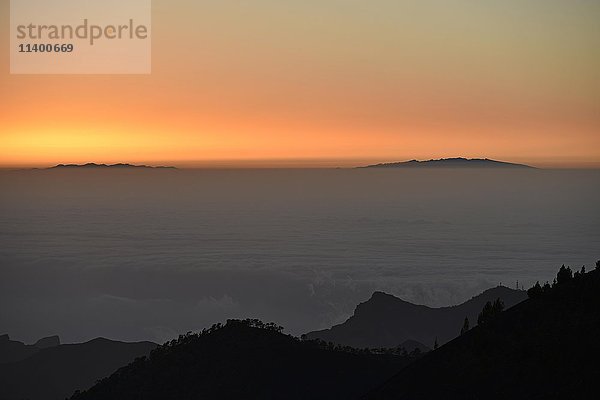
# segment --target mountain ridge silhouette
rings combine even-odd
[[[8,334],[0,335],[0,364],[15,362],[22,360],[29,357],[43,349],[60,345],[60,339],[57,335],[41,338],[35,344],[29,345],[19,341],[11,340]]]
[[[273,324],[264,324],[257,320],[228,320],[226,325],[218,324],[200,334],[188,334],[157,348],[148,357],[140,359],[120,369],[88,390],[74,395],[73,400],[109,399],[114,400],[141,398],[145,400],[164,399],[280,399],[325,399],[336,398],[353,399],[382,383],[419,355],[380,354],[337,348],[317,341],[303,341],[283,333]]]
[[[110,340],[105,338],[97,338],[83,343],[65,344],[42,348],[25,358],[18,361],[0,364],[0,400],[15,400],[19,399],[40,400],[60,400],[72,395],[75,390],[91,387],[97,380],[109,375],[118,368],[132,361],[137,357],[146,355],[158,345],[151,342],[140,342],[130,343]]]
[[[306,333],[306,339],[318,339],[343,345],[360,348],[390,348],[395,347],[407,340],[414,340],[428,347],[432,348],[436,339],[440,345],[459,335],[466,316],[473,327],[476,323],[477,316],[487,301],[493,301],[497,298],[502,299],[508,308],[526,299],[527,295],[525,291],[512,289],[502,286],[498,286],[487,290],[458,305],[435,308],[411,303],[395,296],[378,291],[374,292],[370,299],[358,305],[353,315],[346,321],[331,328]]]

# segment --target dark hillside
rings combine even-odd
[[[146,355],[157,345],[150,342],[128,343],[113,341],[102,338],[98,338],[84,343],[59,345],[41,349],[27,358],[17,362],[0,364],[0,400],[61,400],[70,395],[77,389],[85,389],[90,387],[98,380],[109,375],[118,368],[141,356]],[[48,344],[49,340],[44,340],[41,344]]]
[[[557,285],[542,291],[532,292],[533,297],[498,315],[483,326],[477,327],[427,355],[399,373],[367,398],[372,399],[561,399],[597,398],[599,390],[600,370],[600,269],[586,274],[575,273],[575,278],[559,274]]]
[[[267,327],[257,321],[241,321],[231,320],[224,326],[217,326],[202,334],[184,336],[153,351],[149,358],[140,359],[121,369],[86,392],[74,396],[73,400],[120,399],[278,399],[319,399],[334,398],[349,399],[356,398],[384,382],[409,362],[413,358],[398,356],[337,349],[315,342],[304,342],[282,333],[273,326]]]

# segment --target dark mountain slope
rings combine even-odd
[[[459,335],[465,317],[468,317],[472,326],[476,324],[477,316],[487,301],[493,301],[497,298],[502,299],[508,308],[526,299],[528,295],[523,291],[515,290],[500,286],[488,290],[462,304],[453,307],[433,308],[421,305],[415,305],[388,294],[376,291],[368,301],[358,305],[353,316],[343,323],[335,326],[330,329],[311,332],[305,336],[309,339],[320,339],[326,341],[359,348],[388,348],[395,347],[407,340],[415,340],[432,348],[436,337],[441,345]]]
[[[113,400],[128,399],[179,399],[320,399],[333,398],[348,399],[357,398],[385,381],[410,361],[410,357],[370,354],[363,352],[340,351],[314,342],[304,342],[273,329],[257,328],[255,323],[231,320],[223,327],[216,327],[203,334],[183,336],[178,340],[158,348],[146,359],[141,359],[121,369],[86,392],[72,397],[76,400],[109,399]]]
[[[53,336],[40,339],[33,345],[27,345],[18,341],[11,340],[8,334],[0,335],[0,364],[20,361],[34,355],[42,349],[57,346],[60,344],[60,340],[58,336]]]
[[[502,313],[484,326],[477,327],[412,364],[370,395],[368,399],[582,399],[597,398],[599,393],[600,369],[600,269],[557,285],[553,288]]]
[[[385,163],[370,165],[360,168],[508,168],[512,169],[517,168],[533,168],[533,167],[526,165],[493,160],[485,158],[486,159],[470,159],[460,157],[456,158],[434,159],[424,161],[414,160],[399,162]]]
[[[43,349],[21,361],[0,365],[0,400],[27,399],[33,400],[38,399],[42,400],[63,399],[73,394],[75,390],[89,388],[98,380],[109,375],[120,367],[140,356],[147,355],[157,345],[150,342],[131,343],[117,342],[99,338],[82,344],[68,344]]]

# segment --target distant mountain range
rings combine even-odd
[[[0,400],[62,400],[70,396],[77,390],[82,390],[92,386],[98,380],[111,374],[118,368],[131,362],[138,357],[147,355],[158,345],[150,342],[126,343],[100,338],[82,344],[60,344],[57,336],[43,339],[32,345],[25,345],[19,342],[9,340],[8,335],[3,335],[0,339],[0,372]]]
[[[506,307],[510,307],[526,299],[527,295],[525,291],[500,286],[485,291],[479,295],[457,306],[437,308],[413,304],[391,295],[376,291],[369,300],[357,306],[353,316],[343,323],[324,330],[316,331],[306,334],[307,339],[319,339],[329,342],[359,348],[390,348],[398,346],[408,340],[416,341],[429,347],[433,347],[435,340],[442,344],[458,336],[466,316],[469,320],[472,327],[476,324],[478,314],[488,300],[493,302],[497,297],[504,301]]]
[[[434,159],[422,161],[414,160],[399,162],[383,163],[370,165],[358,168],[476,168],[535,168],[527,165],[493,160],[485,158],[486,159],[469,159],[460,157],[458,158],[454,158]]]
[[[19,361],[29,357],[43,349],[60,345],[60,338],[57,336],[52,336],[40,339],[34,345],[27,345],[22,342],[11,340],[8,334],[0,335],[0,364]]]
[[[294,338],[272,331],[254,328],[234,323],[225,330],[218,330],[208,336],[200,336],[193,344],[177,345],[177,357],[198,356],[198,360],[188,360],[191,370],[207,376],[197,381],[206,387],[205,392],[193,392],[221,398],[213,387],[220,382],[227,382],[233,364],[237,371],[235,375],[236,382],[244,387],[249,385],[258,391],[263,390],[274,396],[285,392],[284,386],[293,385],[299,375],[314,385],[296,389],[302,394],[299,398],[327,398],[345,392],[344,398],[350,398],[357,393],[364,393],[382,383],[414,358],[431,350],[436,339],[441,344],[457,336],[466,316],[474,323],[485,302],[501,297],[508,307],[521,301],[526,297],[525,292],[500,287],[486,291],[461,305],[453,307],[433,308],[412,304],[382,292],[375,292],[370,300],[357,306],[354,316],[344,323],[327,330],[309,333],[304,339],[319,339],[324,344],[316,345],[308,340],[301,345]],[[98,339],[83,344],[61,345],[58,335],[41,339],[34,345],[27,345],[3,335],[0,339],[0,400],[13,400],[25,398],[33,400],[62,399],[77,390],[84,390],[140,356],[148,355],[157,345],[149,342],[127,343]],[[395,348],[394,355],[371,354],[354,351],[350,354],[333,349],[334,344],[359,348]],[[265,375],[255,375],[252,363],[264,358],[272,363],[262,364],[260,370],[278,376],[278,383],[273,386],[273,380],[263,381]],[[154,391],[154,381],[160,382],[167,387],[171,387],[159,370],[153,370],[158,376],[144,386]],[[157,359],[166,370],[174,367],[171,360],[163,355]],[[225,399],[238,397],[235,391],[226,391]],[[186,375],[172,381],[185,386]],[[297,360],[295,365],[286,365],[286,358]],[[216,369],[212,375],[206,362]],[[317,388],[321,394],[313,395],[311,390]],[[362,371],[367,365],[370,373]]]
[[[255,320],[229,320],[225,325],[217,324],[196,334],[187,334],[157,347],[153,342],[125,343],[99,339],[76,345],[60,345],[57,336],[37,341],[35,353],[19,361],[0,364],[0,400],[61,400],[78,389],[71,400],[190,399],[272,399],[276,398],[305,399],[451,399],[585,399],[597,397],[597,383],[600,379],[600,312],[600,260],[597,269],[588,273],[561,269],[553,286],[532,288],[526,300],[526,292],[500,287],[490,289],[456,307],[433,308],[415,305],[381,292],[374,293],[371,299],[357,307],[355,315],[343,324],[328,330],[314,333],[319,338],[325,331],[344,340],[360,341],[359,347],[397,347],[392,350],[363,350],[318,340],[303,340],[281,333],[283,328]],[[461,332],[465,314],[474,323],[485,302],[501,297],[509,308],[489,315],[480,325]],[[423,337],[428,344],[436,331],[440,345],[446,336],[456,337],[432,352],[415,340],[401,340],[402,336]],[[0,351],[14,345],[8,336],[0,336]],[[400,351],[402,347],[420,349],[411,353]]]
[[[46,169],[50,170],[55,169],[115,169],[176,169],[176,167],[170,166],[156,166],[140,165],[136,165],[125,163],[111,164],[107,164],[88,163],[84,164],[59,164],[55,166]]]
[[[73,396],[71,400],[190,399],[391,399],[423,400],[526,399],[589,399],[597,397],[597,384],[600,379],[600,340],[600,268],[591,272],[557,277],[557,284],[531,291],[531,297],[507,310],[490,314],[482,324],[464,332],[452,341],[422,356],[360,350],[335,346],[324,342],[301,340],[281,333],[280,328],[266,326],[260,322],[231,320],[224,326],[219,324],[198,334],[188,334],[157,348],[146,358],[139,359],[120,369],[88,390]],[[394,304],[400,300],[378,292],[374,301]]]

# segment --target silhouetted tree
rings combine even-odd
[[[543,292],[543,290],[538,280],[534,286],[529,289],[528,289],[527,293],[529,298],[534,298],[540,296]]]
[[[596,261],[596,265],[595,263],[596,269],[600,269],[600,260]]]
[[[573,277],[574,279],[578,279],[584,276],[586,272],[585,270],[585,266],[582,266],[581,270],[577,271],[574,272]]]
[[[557,274],[556,281],[557,284],[560,285],[565,283],[569,281],[573,278],[573,274],[571,269],[569,268],[571,267],[565,267],[565,265],[562,265]]]
[[[420,356],[422,352],[420,348],[416,347],[409,355],[412,357],[418,357]]]
[[[477,323],[478,321],[478,325],[484,325],[489,319],[492,313],[492,304],[489,300],[484,306],[481,312],[479,313]]]
[[[469,322],[468,317],[465,317],[462,329],[460,334],[462,335],[466,333],[470,328],[470,326]]]
[[[546,282],[543,287],[542,290],[543,288],[543,293],[548,293],[551,289],[552,288],[550,284],[548,283],[550,282]]]
[[[494,316],[499,314],[503,311],[505,306],[503,302],[500,298],[497,298],[494,302],[492,308],[492,315]]]
[[[504,304],[500,298],[498,298],[492,303],[489,301],[485,304],[482,310],[478,316],[478,325],[484,325],[493,319],[504,310]]]
[[[439,346],[438,341],[436,336],[434,344],[434,350],[438,349]]]

